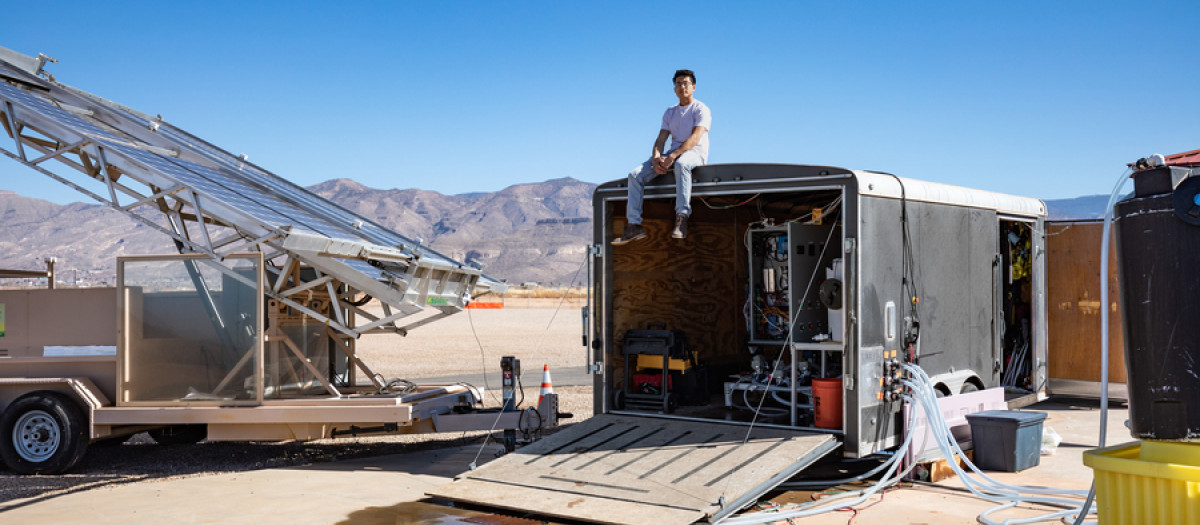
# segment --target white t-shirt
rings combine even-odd
[[[668,108],[663,116],[661,129],[668,131],[671,137],[671,148],[662,154],[665,154],[677,149],[691,136],[693,128],[697,126],[703,127],[707,130],[711,130],[711,112],[704,104],[697,100],[693,99],[690,105],[684,106],[676,105]],[[702,162],[707,163],[709,144],[709,134],[705,133],[698,143],[693,149],[701,156]]]

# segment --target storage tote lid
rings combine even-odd
[[[989,410],[965,415],[969,423],[983,422],[984,423],[1015,423],[1019,426],[1025,426],[1040,423],[1047,418],[1047,414],[1042,412],[1026,411],[998,410]]]

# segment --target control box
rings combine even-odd
[[[753,228],[748,232],[749,272],[747,315],[749,323],[750,344],[770,344],[784,341],[790,332],[792,342],[814,342],[822,340],[821,335],[831,335],[829,308],[820,299],[821,289],[840,254],[838,247],[841,237],[840,227],[835,224],[814,224],[788,223],[783,225]]]

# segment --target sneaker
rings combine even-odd
[[[675,221],[675,225],[672,234],[672,238],[678,239],[682,239],[686,238],[687,232],[687,224],[688,216],[684,214],[677,214]]]
[[[612,242],[613,245],[623,245],[633,241],[645,238],[647,235],[640,224],[627,224],[621,237]]]

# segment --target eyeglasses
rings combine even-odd
[[[692,85],[692,82],[688,80],[683,80],[685,81],[675,81],[674,84],[676,86],[688,86]]]

